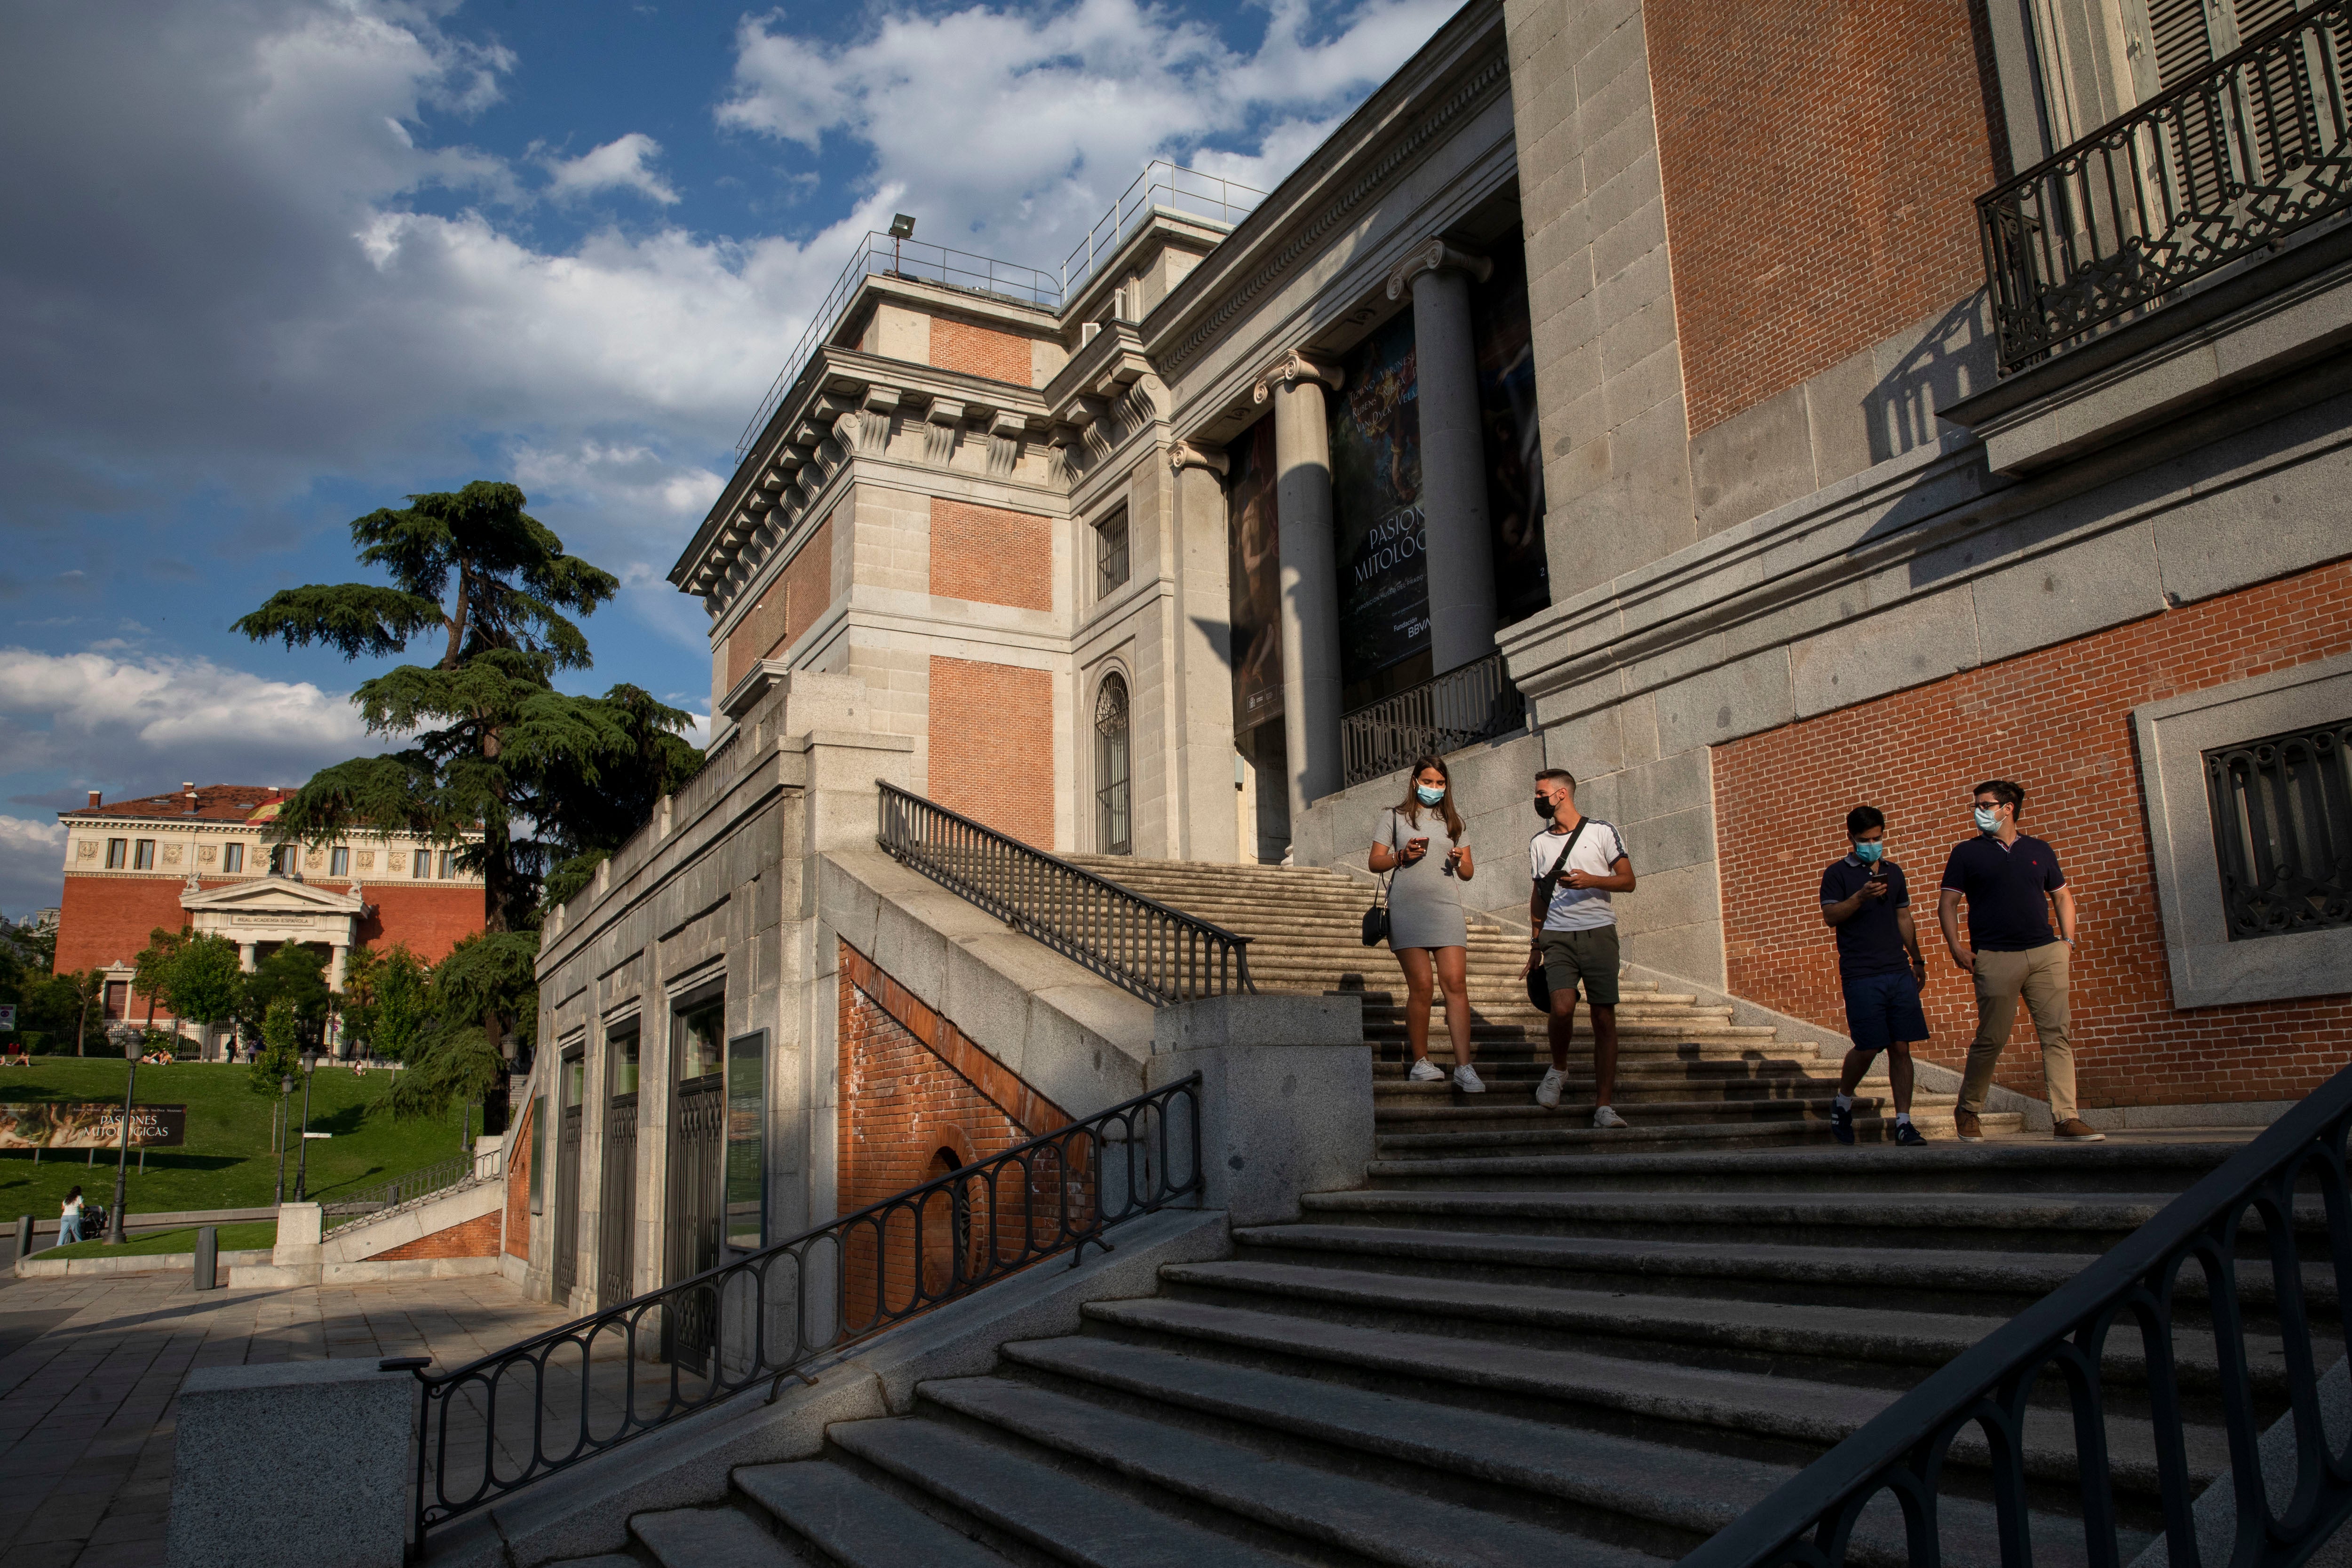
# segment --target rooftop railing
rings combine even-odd
[[[2000,363],[2010,373],[2077,345],[2103,328],[2140,316],[2174,300],[2188,286],[2239,261],[2277,248],[2294,233],[2352,211],[2352,159],[2347,159],[2347,63],[2352,52],[2352,0],[2338,0],[2289,16],[2208,68],[1978,199],[1979,222]]]
[[[868,230],[805,330],[733,449],[739,464],[749,452],[770,418],[793,390],[820,346],[837,324],[863,279],[877,275],[929,282],[1023,304],[1058,310],[1063,299],[1062,288],[1052,273],[911,239],[899,240],[883,233]]]
[[[1162,210],[1211,220],[1230,227],[1254,209],[1265,194],[1220,176],[1204,174],[1170,162],[1154,160],[1143,171],[1065,260],[1061,271],[1062,297],[1066,301],[1080,290],[1100,263],[1115,254],[1153,212]]]

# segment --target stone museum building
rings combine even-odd
[[[741,439],[739,465],[671,574],[709,612],[714,733],[708,765],[547,927],[532,1106],[509,1169],[534,1221],[508,1230],[515,1268],[562,1300],[610,1302],[1139,1091],[1152,1054],[1150,1010],[877,850],[877,780],[1053,854],[1225,867],[1356,868],[1421,749],[1445,755],[1482,869],[1470,892],[1507,931],[1524,927],[1531,775],[1570,769],[1583,810],[1621,828],[1640,883],[1616,900],[1633,973],[1829,1039],[1843,1027],[1836,961],[1816,894],[1853,805],[1880,806],[1929,934],[1929,1063],[1956,1068],[1975,1023],[1970,991],[1932,937],[1932,889],[1980,778],[2024,784],[2023,828],[2055,846],[2082,912],[2073,1026],[2084,1116],[2103,1124],[2263,1122],[2352,1056],[2352,261],[2343,36],[2279,0],[1473,0],[1271,193],[1156,163],[1066,260],[1032,268],[881,235],[865,241]],[[67,923],[101,836],[135,832],[72,813]],[[2012,1047],[1999,1081],[2020,1106],[2043,1094],[2036,1052]],[[368,876],[371,903],[426,889]]]
[[[248,972],[266,952],[289,941],[315,946],[328,958],[327,984],[340,991],[348,955],[356,947],[404,944],[425,963],[439,960],[457,941],[484,928],[481,878],[459,868],[454,847],[399,834],[353,834],[332,844],[310,847],[278,842],[273,820],[290,788],[185,783],[178,792],[107,804],[94,789],[84,807],[58,814],[67,834],[56,964],[58,973],[94,970],[102,973],[104,1020],[146,1023],[149,999],[134,984],[135,959],[157,928],[220,935],[236,942]],[[168,1008],[156,1008],[161,1026],[174,1025]]]

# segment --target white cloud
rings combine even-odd
[[[551,175],[550,188],[560,199],[616,189],[633,190],[657,203],[674,205],[681,199],[673,185],[647,165],[661,153],[659,142],[642,132],[629,132],[577,158],[544,160]]]

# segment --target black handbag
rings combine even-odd
[[[1531,946],[1538,943],[1542,927],[1539,921],[1548,915],[1549,904],[1579,838],[1591,819],[1583,817],[1570,836],[1551,871],[1538,880],[1536,902],[1543,911],[1531,940]],[[1526,987],[1528,1001],[1536,1011],[1549,1015],[1551,1009],[1551,992],[1544,966],[1538,962],[1528,974]]]
[[[1391,938],[1391,914],[1384,902],[1388,882],[1394,875],[1393,869],[1381,881],[1376,892],[1374,902],[1363,914],[1361,923],[1361,943],[1367,947],[1379,945]],[[1391,810],[1392,825],[1395,813]]]

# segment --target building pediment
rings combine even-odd
[[[356,891],[347,893],[274,876],[257,880],[182,893],[180,902],[188,913],[274,915],[295,917],[331,915],[349,918],[363,915],[368,906]]]

